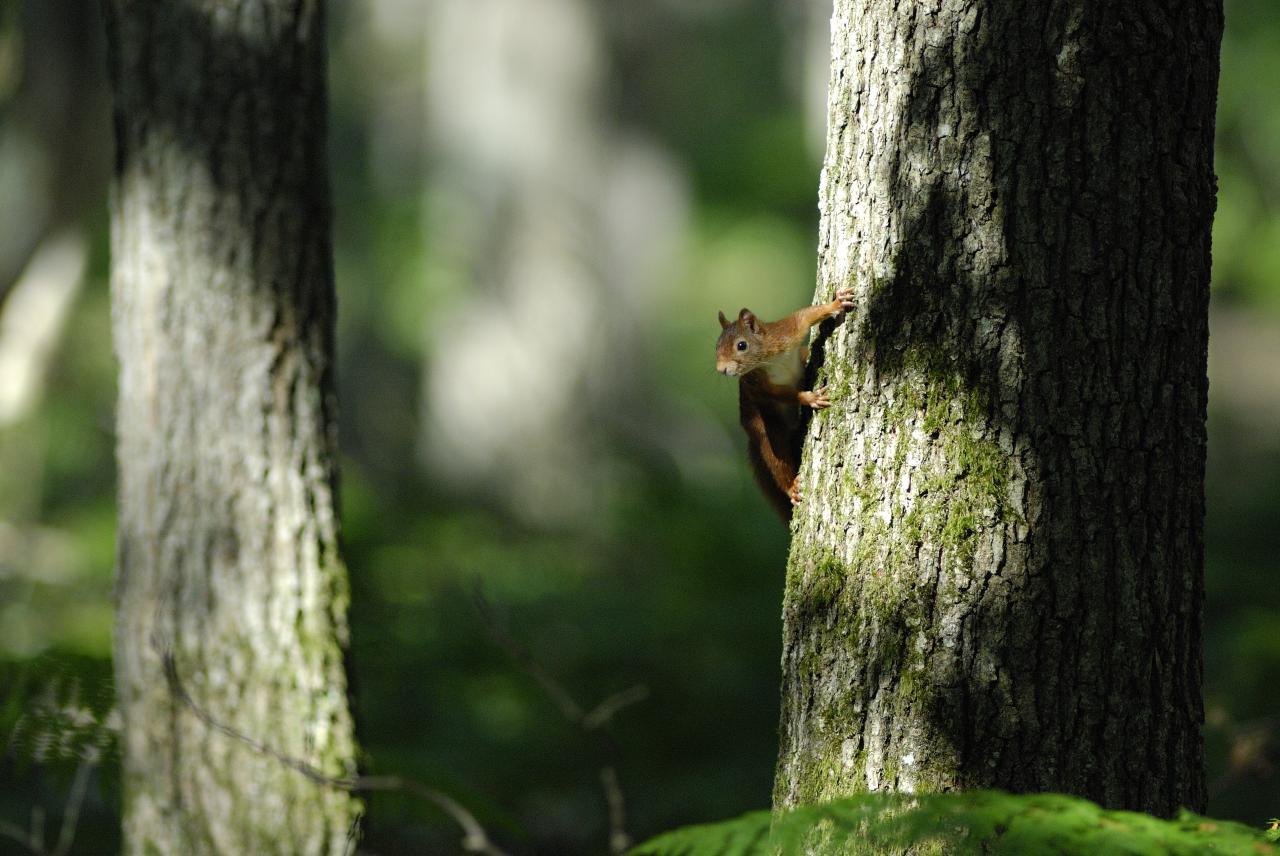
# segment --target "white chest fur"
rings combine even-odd
[[[777,356],[762,366],[770,382],[775,385],[797,388],[803,376],[804,366],[801,347],[796,347]]]

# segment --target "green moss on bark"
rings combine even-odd
[[[940,587],[970,576],[980,542],[1004,534],[999,530],[1018,515],[1008,502],[1011,460],[1000,448],[991,427],[991,404],[986,389],[946,355],[915,350],[900,355],[895,377],[879,382],[884,414],[875,424],[837,419],[818,425],[825,449],[856,449],[859,441],[874,442],[880,454],[865,461],[845,460],[837,470],[806,460],[805,471],[835,476],[835,483],[815,485],[847,521],[854,537],[847,539],[798,538],[793,544],[787,575],[788,620],[821,615],[826,639],[847,640],[859,657],[858,680],[843,690],[817,694],[815,720],[830,724],[829,732],[817,736],[801,766],[790,771],[793,801],[814,802],[868,789],[867,753],[849,727],[874,700],[893,709],[898,720],[909,723],[937,706],[934,683],[927,671],[926,652],[932,643],[931,614],[938,599],[954,596]],[[948,766],[928,757],[914,758],[909,770],[893,757],[880,758],[875,776],[892,787],[905,783],[918,792],[948,786]],[[874,378],[872,353],[848,363],[829,365],[829,386],[843,391],[837,402],[854,398],[853,377]],[[792,678],[799,685],[821,685],[831,648],[806,644]],[[857,430],[879,430],[879,436],[858,438]]]

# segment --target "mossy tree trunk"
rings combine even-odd
[[[158,651],[171,648],[187,690],[210,715],[274,748],[338,776],[353,772],[355,747],[343,665],[348,589],[337,541],[332,365],[334,301],[325,141],[324,31],[321,1],[186,0],[171,3],[107,0],[105,7],[114,98],[117,151],[111,209],[114,336],[121,367],[118,415],[119,515],[115,668],[123,728],[124,833],[128,853],[199,854],[344,853],[359,803],[206,726],[173,698]]]
[[[1216,196],[1211,154],[1222,8],[1219,0],[1134,0],[1130,2],[951,0],[906,4],[877,0],[838,0],[833,20],[827,156],[821,186],[820,299],[842,286],[855,287],[860,307],[826,338],[819,375],[836,403],[809,425],[785,594],[781,745],[774,804],[781,807],[871,790],[930,791],[989,787],[1070,792],[1116,806],[1164,814],[1203,806],[1201,663],[1202,537],[1210,223]]]

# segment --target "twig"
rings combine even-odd
[[[97,763],[96,752],[94,757],[82,759],[77,768],[65,808],[57,842],[50,856],[66,856],[69,852],[74,840],[83,801],[85,797],[90,776]]]
[[[581,722],[584,728],[591,729],[596,729],[608,724],[616,714],[623,709],[648,698],[649,692],[647,685],[639,684],[609,696],[602,701],[590,712],[585,715]]]
[[[455,800],[443,793],[414,780],[392,775],[382,776],[360,776],[351,781],[351,791],[404,791],[434,804],[454,819],[463,830],[464,834],[462,845],[465,850],[490,856],[507,856],[504,852],[490,841],[484,829],[470,812]]]
[[[609,842],[611,853],[620,856],[631,846],[631,839],[626,830],[625,801],[616,770],[616,762],[620,754],[620,748],[606,727],[618,711],[649,697],[649,691],[646,685],[637,685],[608,696],[587,713],[570,694],[536,659],[507,632],[484,593],[482,584],[477,580],[473,590],[473,602],[478,613],[495,642],[522,668],[541,685],[567,720],[600,740],[609,761],[600,768],[600,778],[606,804],[610,828]]]
[[[37,853],[45,854],[44,839],[44,832],[45,820],[43,807],[39,805],[32,806],[31,817],[31,826],[30,841]]]
[[[31,816],[31,828],[29,832],[10,822],[0,820],[0,835],[15,840],[35,856],[67,856],[74,841],[80,813],[91,773],[97,765],[98,758],[96,752],[93,756],[82,759],[77,767],[64,810],[57,842],[52,850],[45,849],[44,834],[45,818],[43,809],[40,805],[33,806]]]
[[[160,652],[166,677],[171,691],[193,714],[210,728],[278,761],[318,784],[349,792],[369,792],[404,791],[432,804],[451,817],[462,829],[464,834],[461,845],[465,851],[490,856],[509,856],[490,840],[482,826],[468,810],[449,796],[414,780],[392,775],[361,775],[350,777],[333,777],[303,760],[287,755],[216,719],[197,704],[187,691],[180,678],[172,650],[166,649]]]
[[[609,811],[610,833],[609,843],[611,854],[624,854],[631,846],[631,840],[625,829],[625,802],[615,769],[611,765],[601,769],[601,781]]]
[[[30,852],[39,856],[43,852],[38,846],[39,842],[29,836],[27,831],[16,824],[0,819],[0,835],[11,839],[19,843]]]
[[[580,725],[584,717],[583,709],[572,697],[565,687],[553,678],[530,653],[509,635],[498,618],[483,591],[482,585],[477,581],[473,594],[474,605],[492,638],[521,668],[538,682],[566,718],[575,725]]]

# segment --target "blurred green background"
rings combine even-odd
[[[716,309],[780,316],[812,295],[828,7],[817,0],[547,0],[384,0],[331,5],[331,165],[336,215],[344,536],[354,592],[351,665],[360,734],[370,770],[414,776],[458,797],[516,851],[555,854],[604,852],[608,824],[598,779],[601,755],[491,639],[471,602],[478,581],[510,632],[585,706],[639,683],[650,693],[614,721],[631,834],[640,839],[684,823],[717,819],[768,805],[776,745],[781,586],[787,534],[756,493],[743,459],[733,384],[711,371]],[[114,541],[113,398],[105,205],[111,136],[97,9],[78,0],[11,0],[0,6],[0,443],[0,723],[12,737],[0,769],[0,819],[24,825],[39,806],[54,829],[81,751],[110,729],[111,582]],[[1218,120],[1219,207],[1214,239],[1205,655],[1210,814],[1260,824],[1280,811],[1280,585],[1280,21],[1275,0],[1228,0]],[[453,852],[459,836],[448,820],[405,798],[374,797],[364,847],[375,853]],[[110,759],[92,774],[75,853],[114,853],[118,787]]]

